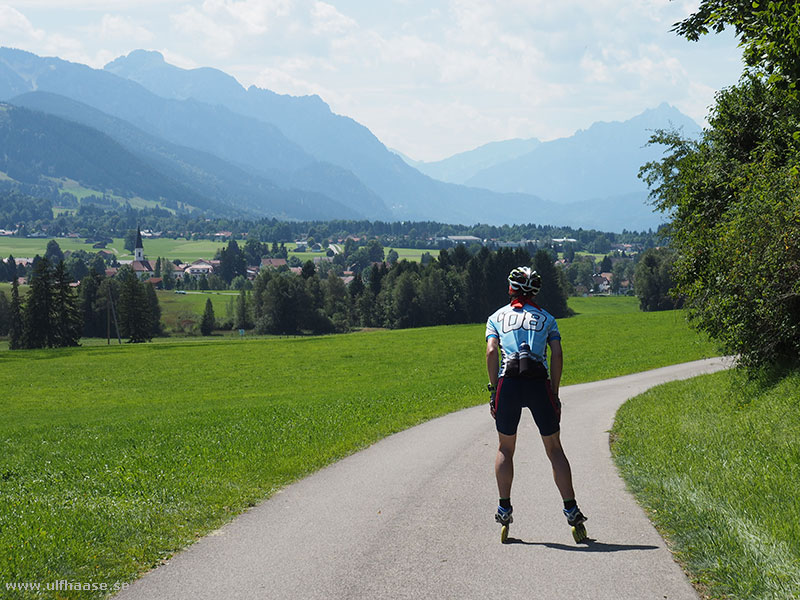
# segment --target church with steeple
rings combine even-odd
[[[130,264],[139,279],[143,278],[147,275],[153,275],[154,270],[150,263],[145,258],[141,233],[140,229],[137,226],[137,237],[134,252],[134,261]]]

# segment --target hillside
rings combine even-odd
[[[246,89],[230,76],[217,70],[206,68],[187,70],[168,64],[160,53],[137,50],[106,65],[106,70],[139,83],[155,94],[178,101],[190,98],[208,103],[221,105],[237,113],[277,127],[289,139],[320,161],[337,165],[352,172],[369,188],[377,193],[390,208],[394,218],[459,222],[487,222],[498,224],[505,222],[529,222],[534,213],[557,219],[559,214],[539,198],[528,194],[524,197],[501,195],[488,190],[470,188],[441,182],[419,172],[385,147],[366,127],[347,117],[334,114],[328,105],[317,96],[296,97],[279,94],[252,86]],[[535,210],[522,214],[514,209],[521,199]],[[488,211],[487,206],[500,210]]]
[[[139,196],[145,199],[164,202],[169,205],[180,203],[206,208],[221,209],[213,201],[198,194],[156,170],[106,135],[91,128],[57,117],[6,104],[0,104],[0,147],[4,148],[0,160],[0,169],[12,179],[27,183],[42,183],[47,178],[70,178],[88,188],[98,190],[101,196],[105,190],[126,197]]]
[[[267,123],[239,115],[219,105],[214,106],[193,100],[178,101],[161,98],[137,84],[104,71],[54,58],[41,58],[30,53],[0,47],[0,79],[10,72],[25,81],[28,91],[39,90],[64,96],[122,120],[151,135],[169,143],[201,151],[269,180],[279,178],[290,179],[297,170],[313,168],[317,161],[288,139],[275,127]],[[348,213],[376,218],[375,211],[358,210],[359,203],[369,206],[376,203],[375,195],[362,187],[363,195],[354,194],[353,182],[344,175],[340,178],[347,183],[339,196],[347,199]],[[332,177],[327,180],[330,196],[338,195],[334,186],[338,179]],[[10,89],[0,87],[0,100],[9,100]],[[378,206],[378,214],[387,213]]]
[[[217,202],[208,201],[198,206],[217,212],[221,210],[231,214],[240,214],[244,211],[254,215],[297,219],[336,218],[340,215],[347,215],[351,218],[363,218],[364,215],[320,193],[280,187],[272,181],[221,159],[209,153],[177,145],[145,132],[125,121],[106,114],[90,106],[65,97],[45,92],[30,92],[11,99],[12,104],[60,117],[97,129],[116,141],[153,169],[178,182],[199,196],[214,198]],[[225,209],[218,207],[216,203],[223,204]]]

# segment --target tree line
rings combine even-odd
[[[484,247],[473,256],[462,244],[452,249],[439,251],[438,257],[425,264],[402,260],[391,266],[384,262],[376,263],[353,278],[349,285],[332,273],[322,278],[311,261],[307,261],[298,275],[286,269],[262,269],[256,277],[251,291],[241,290],[230,325],[235,329],[253,329],[258,333],[275,334],[324,333],[343,332],[355,327],[382,327],[394,329],[438,325],[481,322],[501,304],[508,302],[507,274],[518,265],[530,265],[542,275],[543,285],[536,302],[557,317],[567,316],[567,284],[561,270],[555,267],[553,253],[542,249],[533,256],[525,249],[502,249],[494,252]],[[206,306],[204,321],[208,323],[210,307]]]
[[[25,297],[20,297],[18,280],[13,280],[10,300],[0,290],[0,335],[8,335],[10,350],[77,346],[81,337],[104,337],[108,335],[127,339],[131,342],[149,341],[153,336],[162,334],[161,311],[153,285],[140,281],[130,267],[122,267],[115,278],[107,278],[92,268],[76,289],[71,285],[73,281],[62,259],[55,265],[46,257],[42,257],[34,265]]]
[[[43,231],[54,238],[76,232],[82,238],[97,239],[122,237],[139,226],[177,238],[209,239],[221,231],[230,231],[235,239],[254,239],[261,242],[290,242],[305,236],[321,240],[335,240],[353,237],[379,240],[383,245],[432,249],[437,250],[455,245],[444,238],[448,236],[471,236],[491,240],[538,240],[542,242],[564,237],[575,239],[579,250],[604,253],[615,243],[632,243],[646,248],[658,245],[659,233],[654,231],[638,232],[625,230],[621,233],[539,224],[523,224],[496,226],[484,224],[465,225],[425,221],[398,221],[394,222],[359,220],[306,221],[282,221],[275,218],[222,218],[196,211],[172,210],[162,207],[135,209],[128,204],[114,205],[112,198],[83,198],[75,209],[76,199],[57,190],[20,186],[8,189],[8,182],[0,182],[0,228],[20,230],[19,236]],[[70,210],[57,210],[68,206]]]

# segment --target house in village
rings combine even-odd
[[[202,275],[207,277],[213,273],[215,266],[212,261],[203,259],[198,259],[185,267],[183,271],[183,276],[198,277]]]
[[[276,269],[282,266],[286,266],[288,263],[287,259],[281,258],[261,258],[261,268],[274,268]]]
[[[603,272],[605,273],[594,274],[592,277],[594,293],[601,294],[608,294],[611,290],[611,282],[613,278],[613,274],[610,272]]]

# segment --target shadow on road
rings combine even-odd
[[[509,537],[506,543],[511,544],[542,546],[549,548],[558,550],[584,552],[606,553],[628,551],[657,550],[658,546],[644,545],[608,544],[589,538],[577,545],[571,545],[549,542],[531,542],[515,538]]]

